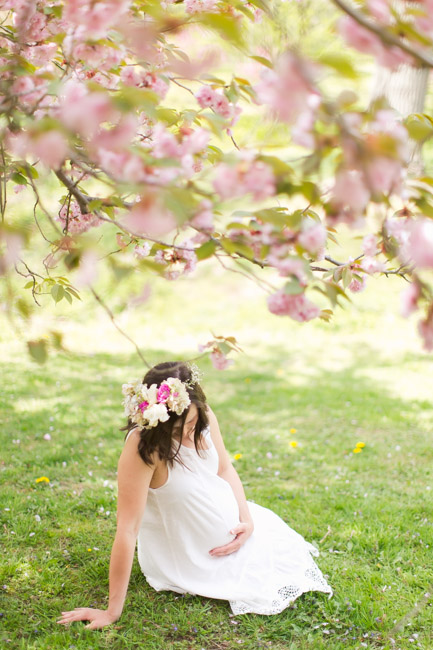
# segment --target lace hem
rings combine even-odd
[[[305,581],[300,585],[284,585],[276,590],[277,596],[266,606],[258,603],[256,604],[252,601],[248,602],[240,601],[229,601],[233,614],[238,615],[249,613],[253,613],[267,615],[272,615],[280,613],[296,600],[299,596],[308,591],[319,591],[329,593],[329,598],[333,596],[333,591],[330,585],[327,583],[318,567],[314,566],[306,569],[304,573],[305,577]]]

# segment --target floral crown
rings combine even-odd
[[[170,418],[169,410],[179,415],[192,403],[186,388],[194,386],[202,377],[202,373],[195,364],[190,364],[191,376],[189,380],[183,381],[174,377],[169,377],[161,382],[159,386],[155,383],[149,386],[139,380],[122,385],[122,392],[125,397],[122,403],[124,407],[124,415],[141,428],[153,428],[160,422],[166,421]]]

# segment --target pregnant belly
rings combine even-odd
[[[191,531],[195,537],[195,544],[199,543],[201,548],[207,552],[217,547],[227,544],[236,537],[229,532],[239,524],[239,507],[230,485],[221,478],[219,482],[215,482],[211,490],[204,494],[202,493],[198,499],[188,504],[190,515]]]

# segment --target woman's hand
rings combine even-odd
[[[242,522],[229,532],[236,535],[235,539],[226,545],[214,548],[209,552],[211,556],[215,556],[216,557],[230,554],[238,550],[246,541],[251,535],[254,529],[253,521]]]
[[[116,621],[120,617],[109,613],[108,610],[95,609],[91,608],[75,608],[75,610],[63,612],[61,618],[56,622],[61,624],[68,625],[75,621],[86,620],[91,622],[84,628],[93,629],[98,629],[111,624]]]

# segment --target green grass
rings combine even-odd
[[[243,454],[236,464],[248,498],[273,510],[321,551],[316,561],[334,589],[334,596],[309,591],[278,616],[247,615],[232,618],[227,602],[152,590],[147,584],[135,559],[123,614],[115,624],[100,631],[84,630],[82,622],[65,629],[55,622],[61,611],[81,606],[107,606],[109,557],[115,530],[117,460],[123,444],[120,384],[143,374],[142,365],[129,342],[114,329],[105,314],[88,303],[84,313],[61,304],[46,311],[29,335],[52,325],[64,332],[66,352],[51,355],[47,366],[38,366],[26,356],[22,343],[3,320],[0,335],[1,371],[0,400],[3,487],[0,508],[4,550],[1,557],[1,647],[31,650],[160,648],[217,650],[241,647],[307,650],[379,648],[419,648],[430,650],[433,645],[432,571],[432,449],[431,356],[423,351],[415,330],[417,321],[398,317],[400,282],[394,277],[371,280],[365,292],[353,297],[354,304],[336,312],[332,324],[320,321],[301,324],[266,313],[263,293],[242,276],[224,274],[213,262],[199,268],[193,278],[170,283],[157,279],[149,303],[118,315],[120,325],[138,341],[150,363],[196,356],[196,345],[210,339],[210,331],[236,336],[245,353],[224,373],[214,370],[207,359],[198,361],[204,373],[203,387],[218,418],[230,454]],[[110,277],[102,278],[99,290],[114,310],[117,300],[109,295]],[[118,291],[126,297],[135,287],[131,281]],[[359,440],[366,444],[361,454],[351,451]],[[51,482],[34,482],[45,475]],[[393,629],[407,615],[404,626]]]

